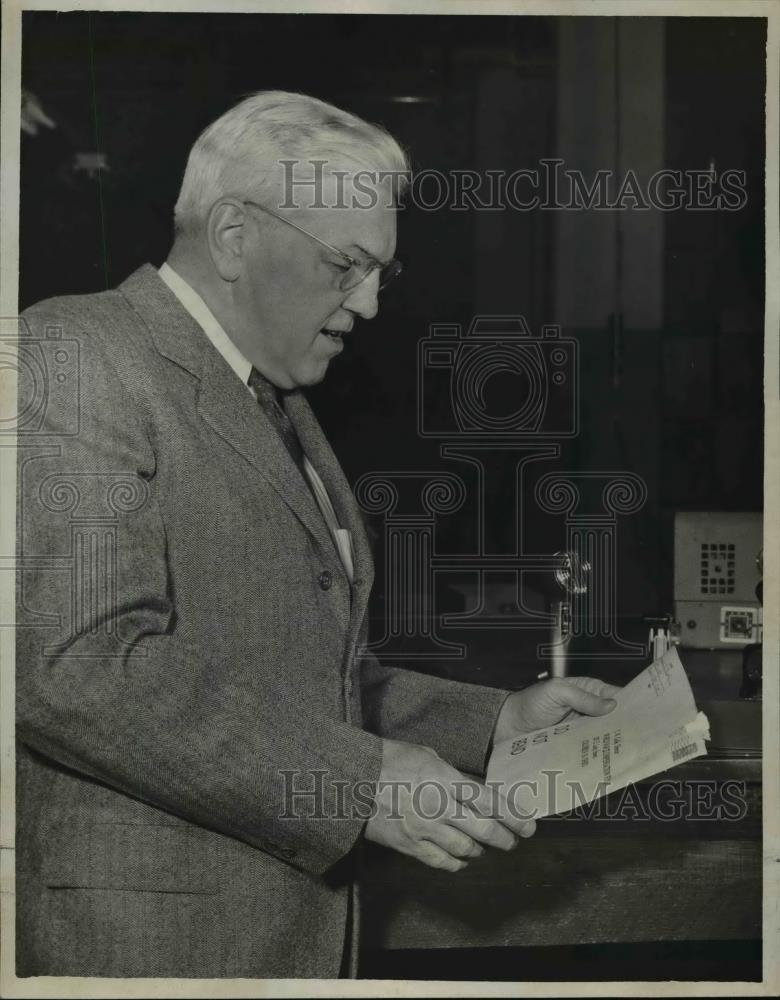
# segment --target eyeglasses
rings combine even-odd
[[[328,243],[302,227],[262,205],[251,200],[244,200],[244,204],[253,206],[302,233],[341,258],[346,263],[339,281],[339,290],[346,292],[352,290],[364,281],[374,270],[379,270],[379,289],[383,289],[391,281],[402,272],[402,263],[394,259],[385,263],[373,258],[358,260],[340,249]]]

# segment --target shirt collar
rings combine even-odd
[[[247,360],[228,335],[199,294],[166,262],[159,269],[159,275],[183,306],[201,327],[211,343],[246,386],[252,369],[251,361]]]

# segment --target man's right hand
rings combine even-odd
[[[483,784],[466,778],[428,747],[384,739],[382,765],[375,802],[375,811],[365,830],[365,838],[412,857],[431,867],[457,871],[465,867],[469,859],[482,855],[485,846],[511,851],[518,843],[518,837],[531,837],[535,831],[534,820],[507,815],[507,809],[502,807],[499,819],[496,799]]]

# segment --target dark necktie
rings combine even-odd
[[[249,385],[255,393],[259,404],[267,414],[299,469],[303,472],[303,450],[297,434],[289,418],[279,401],[279,390],[261,373],[253,367],[248,380]]]

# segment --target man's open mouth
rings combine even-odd
[[[342,335],[344,331],[336,330],[330,330],[326,328],[322,328],[320,332],[325,335],[335,340],[341,339]]]

